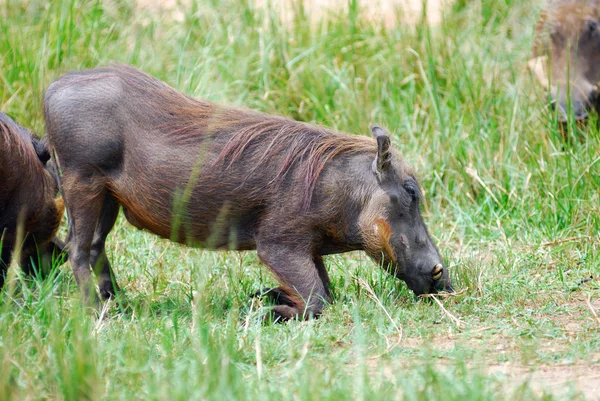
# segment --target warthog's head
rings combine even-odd
[[[547,2],[546,8],[542,13],[538,27],[538,36],[534,50],[535,56],[549,56],[549,63],[550,93],[552,97],[554,107],[558,109],[558,115],[561,122],[567,121],[569,110],[572,110],[574,119],[581,120],[587,118],[589,110],[598,106],[599,94],[597,85],[600,81],[600,25],[599,21],[600,11],[596,0],[556,0]]]
[[[385,266],[396,276],[405,281],[410,289],[417,295],[433,293],[441,291],[453,292],[447,269],[423,222],[420,210],[421,194],[418,184],[414,176],[408,173],[402,161],[393,156],[389,138],[381,128],[375,126],[372,130],[378,145],[378,153],[372,165],[372,174],[377,183],[376,189],[370,197],[361,214],[360,223],[368,254]]]

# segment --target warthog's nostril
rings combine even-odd
[[[434,267],[433,272],[432,270],[433,279],[437,281],[438,280],[442,277],[443,272],[443,268],[442,264],[436,264]]]

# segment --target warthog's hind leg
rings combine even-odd
[[[90,252],[91,265],[97,277],[100,295],[104,301],[115,296],[120,290],[105,251],[105,246],[106,238],[113,227],[116,221],[120,207],[118,202],[110,193],[106,193],[100,214],[95,230]]]
[[[99,309],[100,303],[95,287],[91,269],[91,253],[92,243],[102,208],[106,191],[102,185],[94,182],[93,178],[88,176],[82,176],[64,173],[63,178],[63,192],[70,220],[68,249],[69,253],[69,260],[78,285],[82,293],[82,297],[88,306]]]

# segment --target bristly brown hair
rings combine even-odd
[[[0,140],[2,157],[5,161],[9,162],[14,170],[14,174],[30,176],[37,183],[41,182],[43,166],[37,155],[32,143],[32,134],[16,124],[12,119],[5,114],[0,112]]]
[[[371,137],[342,134],[320,127],[299,122],[290,119],[234,109],[223,109],[219,119],[233,134],[230,140],[222,150],[213,165],[225,162],[229,167],[248,150],[260,148],[261,156],[257,159],[247,178],[256,171],[260,171],[273,156],[282,161],[276,174],[269,184],[279,187],[287,176],[292,173],[304,178],[302,182],[295,182],[297,189],[302,195],[301,209],[306,210],[310,205],[315,185],[327,164],[338,155],[366,152],[375,155],[378,149],[375,142]]]

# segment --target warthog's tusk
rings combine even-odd
[[[443,266],[440,264],[436,264],[432,273],[434,280],[437,280],[441,278],[442,276],[443,270]]]
[[[533,74],[537,81],[542,87],[546,89],[550,89],[549,86],[549,78],[546,71],[547,60],[547,56],[542,56],[531,59],[527,62],[527,66]]]

